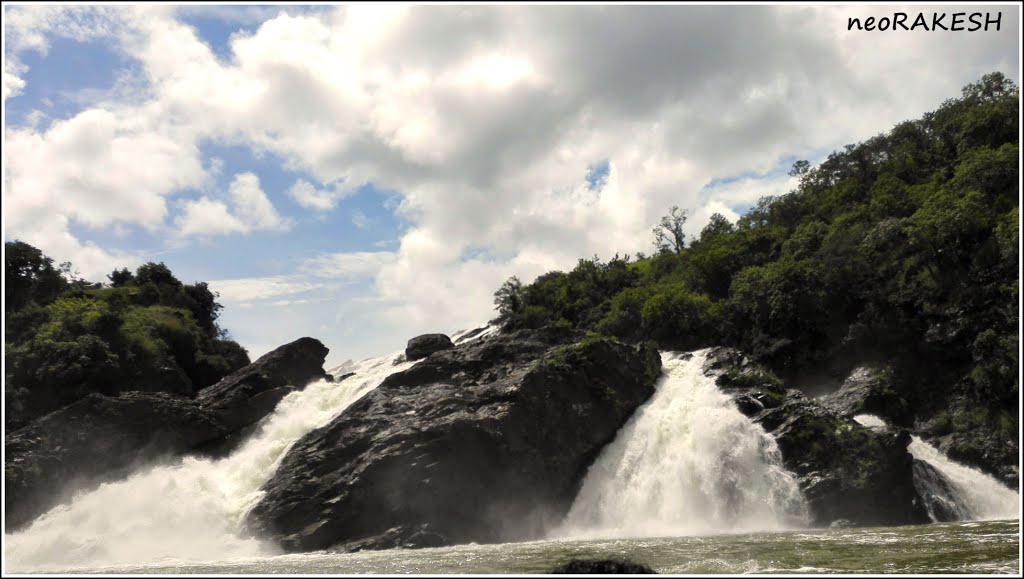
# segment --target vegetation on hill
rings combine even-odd
[[[654,339],[662,349],[691,349],[719,345],[739,347],[790,380],[841,378],[855,364],[870,362],[888,368],[895,386],[920,419],[948,412],[950,401],[968,401],[972,411],[1011,440],[1016,440],[1018,387],[1019,88],[1001,74],[992,72],[920,119],[902,122],[886,133],[833,153],[816,168],[800,160],[790,173],[799,178],[799,187],[785,195],[764,197],[734,224],[717,214],[694,241],[681,235],[686,213],[674,207],[655,229],[655,256],[581,259],[572,271],[546,273],[527,286],[512,277],[495,294],[499,322],[507,328],[565,325],[631,340]],[[962,428],[974,428],[976,420],[959,421]]]
[[[54,268],[53,261],[36,248],[21,241],[5,242],[5,400],[8,404],[8,427],[58,408],[92,392],[111,394],[132,390],[161,391],[192,395],[229,373],[249,363],[248,353],[219,327],[216,321],[222,307],[205,283],[184,284],[162,263],[143,263],[134,273],[124,268],[109,274],[109,284],[91,283],[78,278],[69,262]]]

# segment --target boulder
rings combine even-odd
[[[5,434],[15,431],[25,426],[34,417],[29,412],[30,394],[27,389],[5,382],[3,386],[4,390],[4,411],[5,419],[4,428]]]
[[[717,347],[709,353],[704,369],[707,375],[715,377],[720,388],[735,399],[738,408],[760,425],[776,439],[786,468],[795,474],[809,506],[812,525],[827,526],[834,521],[845,519],[854,525],[891,525],[929,522],[928,515],[914,486],[914,459],[907,449],[911,439],[908,431],[875,432],[794,389],[787,389],[768,371],[752,363],[737,350]]]
[[[311,382],[330,377],[322,368],[329,350],[319,341],[313,338],[304,337],[271,351],[247,366],[227,376],[215,384],[202,390],[196,398],[200,407],[216,416],[229,432],[235,432],[255,423],[273,411],[279,401],[290,392],[301,389]]]
[[[884,419],[888,423],[908,427],[912,421],[912,413],[908,404],[893,388],[888,373],[879,368],[871,366],[859,366],[852,371],[838,390],[821,398],[821,403],[843,416],[853,416],[859,414],[872,414]]]
[[[645,565],[623,560],[604,560],[574,559],[549,571],[553,574],[657,574],[654,570]]]
[[[449,349],[455,346],[446,334],[425,334],[413,338],[408,341],[405,356],[408,361],[415,361],[426,357],[435,352]]]
[[[224,435],[224,428],[192,400],[173,394],[131,392],[115,397],[92,394],[34,421],[27,426],[7,436],[5,443],[5,484],[6,532],[10,532],[24,525],[51,508],[71,498],[71,492],[93,489],[102,483],[124,477],[140,467],[183,452]]]
[[[945,408],[926,420],[918,420],[913,433],[936,447],[954,461],[991,475],[1010,488],[1019,489],[1019,433],[1015,410],[1013,416],[1005,415],[993,420],[994,412],[963,397],[952,399]]]
[[[974,519],[975,515],[969,509],[966,502],[949,479],[937,469],[927,462],[915,459],[914,464],[914,482],[919,494],[922,498],[925,508],[936,522],[948,522]]]
[[[984,425],[962,432],[956,432],[936,437],[923,437],[953,460],[964,465],[975,468],[994,477],[1008,487],[1019,490],[1019,479],[1018,464],[1019,458],[1018,441],[1002,433],[992,425]]]
[[[546,329],[497,334],[434,354],[410,368],[392,375],[328,424],[307,434],[293,445],[272,478],[262,487],[263,497],[248,514],[247,525],[252,532],[277,542],[288,551],[438,546],[472,542],[485,543],[539,538],[565,515],[590,464],[640,404],[651,396],[660,368],[659,354],[651,345],[631,346],[606,339],[582,339],[580,334],[566,330]]]
[[[258,421],[271,412],[282,397],[314,380],[326,377],[322,365],[328,349],[315,339],[303,338],[275,350],[202,391],[195,399],[164,392],[127,392],[115,397],[94,393],[31,422],[8,436],[5,442],[5,498],[8,532],[23,525],[54,506],[69,499],[72,492],[94,488],[104,482],[120,479],[148,464],[196,450],[208,455],[221,456],[231,451],[256,428]]]

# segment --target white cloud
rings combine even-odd
[[[345,196],[348,192],[341,191],[335,186],[328,189],[318,189],[306,180],[298,179],[288,191],[288,195],[305,208],[323,211],[328,211],[334,208],[338,201]]]
[[[395,262],[397,258],[396,254],[391,252],[348,252],[322,255],[305,260],[299,267],[299,271],[315,277],[332,278],[364,277],[374,275],[386,266]]]
[[[247,233],[258,230],[285,231],[290,227],[290,223],[279,215],[261,188],[258,177],[251,173],[241,173],[234,176],[229,188],[233,212],[224,202],[212,200],[205,196],[193,201],[186,202],[182,213],[175,221],[181,235],[222,235],[236,233]]]
[[[322,287],[322,284],[315,283],[292,276],[270,276],[249,278],[218,280],[208,282],[210,289],[219,293],[221,301],[230,302],[248,302],[268,299],[307,292]]]
[[[258,177],[252,173],[236,174],[229,187],[230,194],[234,202],[236,212],[239,218],[253,230],[259,229],[280,231],[289,229],[290,224],[279,215],[261,188]]]
[[[249,230],[247,226],[229,212],[228,208],[223,202],[213,201],[204,196],[197,200],[187,202],[182,213],[178,218],[176,222],[182,235],[244,233]]]

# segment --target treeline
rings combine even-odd
[[[1016,432],[1018,384],[1019,89],[1000,73],[990,74],[964,88],[961,95],[919,119],[900,123],[889,132],[835,152],[814,169],[805,161],[796,162],[791,173],[799,178],[799,186],[786,195],[765,197],[735,224],[716,214],[695,240],[688,243],[681,230],[687,214],[674,208],[655,229],[657,253],[652,256],[581,259],[573,271],[546,273],[527,286],[512,277],[496,294],[498,321],[508,328],[566,325],[632,341],[651,338],[664,349],[693,349],[715,345],[738,346],[786,377],[841,377],[854,363],[873,362],[889,367],[894,381],[919,418],[941,412],[950,399],[969,399],[980,408],[973,416]]]
[[[222,330],[216,322],[222,307],[206,283],[184,284],[162,263],[145,263],[132,272],[125,268],[110,273],[107,284],[94,283],[78,278],[69,262],[57,266],[38,249],[21,241],[5,242],[5,403],[8,407],[6,428],[15,427],[30,419],[63,406],[92,392],[110,395],[133,390],[170,392],[190,396],[249,362],[248,353]]]

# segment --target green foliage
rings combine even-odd
[[[29,412],[42,413],[71,402],[91,392],[111,394],[127,390],[151,390],[191,394],[249,363],[247,352],[236,343],[223,338],[224,333],[215,323],[222,306],[215,301],[217,297],[204,282],[186,285],[175,278],[166,265],[149,263],[139,267],[135,275],[125,268],[110,273],[111,287],[93,285],[72,275],[70,264],[62,264],[59,271],[39,250],[21,242],[5,243],[8,310],[5,338],[6,380],[29,393]]]
[[[663,343],[674,343],[678,348],[689,349],[699,347],[708,332],[708,325],[713,321],[710,315],[712,301],[705,295],[692,293],[679,285],[670,285],[661,288],[644,302],[640,312],[641,326],[644,337]]]
[[[684,249],[685,243],[685,234],[683,231],[683,227],[687,218],[687,211],[681,209],[677,206],[673,206],[667,215],[663,216],[658,226],[653,229],[654,241],[654,246],[661,252],[672,252],[679,253]]]
[[[46,305],[58,297],[68,286],[68,282],[53,265],[53,260],[36,248],[21,241],[5,242],[5,315],[17,311],[31,304]]]
[[[111,283],[111,287],[122,287],[134,282],[136,277],[126,268],[123,268],[119,270],[115,269],[112,273],[107,276]]]
[[[165,285],[176,286],[182,286],[181,282],[173,275],[168,267],[163,262],[157,263],[149,262],[138,267],[135,276],[137,284],[144,285],[151,282],[157,286]]]

